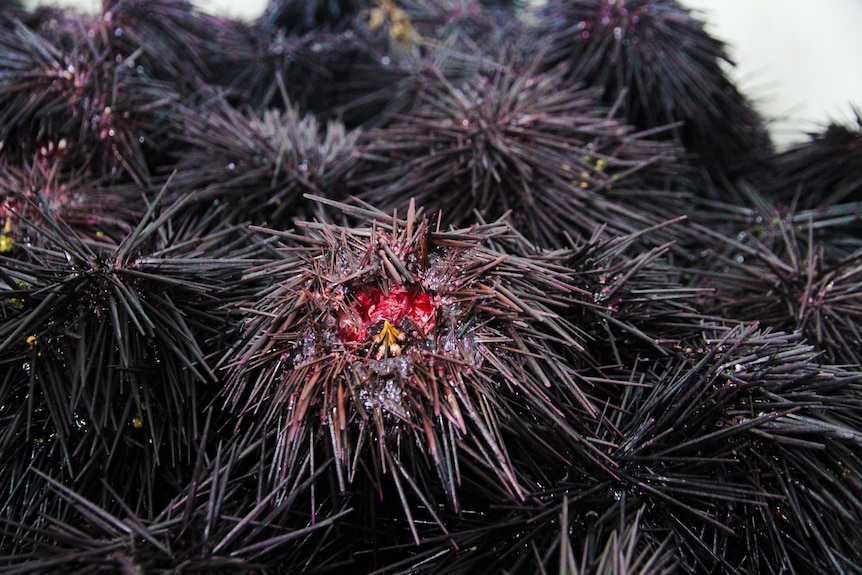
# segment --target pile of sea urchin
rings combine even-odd
[[[859,123],[833,124],[796,147],[775,153],[762,119],[724,73],[729,58],[696,16],[673,0],[550,0],[541,10],[525,3],[466,0],[273,0],[259,21],[246,22],[208,15],[184,0],[106,0],[96,14],[0,3],[0,573],[734,573],[862,573],[862,135]]]

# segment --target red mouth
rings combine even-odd
[[[402,326],[402,322],[406,319],[410,320],[410,325],[420,330],[423,334],[433,327],[435,320],[435,306],[430,295],[417,289],[406,289],[400,285],[390,286],[387,294],[377,286],[370,286],[362,289],[355,294],[353,302],[340,311],[338,317],[338,332],[343,342],[363,342],[367,340],[370,328],[382,322],[387,321],[394,326]]]

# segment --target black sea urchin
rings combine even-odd
[[[278,228],[291,227],[294,217],[311,217],[302,194],[312,194],[332,198],[346,197],[345,182],[357,161],[356,144],[358,133],[349,131],[337,121],[331,121],[324,126],[311,115],[302,116],[291,106],[284,111],[268,110],[260,115],[240,112],[221,99],[201,109],[178,108],[177,125],[183,127],[178,136],[183,145],[176,154],[172,183],[180,193],[195,192],[202,204],[217,201],[230,221],[249,221]]]
[[[344,79],[350,76],[350,70],[368,68],[375,69],[378,63],[364,40],[351,33],[311,32],[302,36],[289,36],[279,33],[261,48],[256,60],[251,63],[254,75],[232,89],[243,94],[243,103],[248,103],[256,109],[278,108],[293,104],[305,112],[310,112],[322,117],[336,117],[338,106],[349,105],[356,93],[343,85]]]
[[[493,473],[512,497],[523,497],[527,479],[512,465],[506,445],[533,417],[554,423],[560,418],[547,396],[562,388],[579,403],[580,412],[592,418],[599,410],[579,387],[568,365],[586,360],[575,331],[557,313],[574,295],[558,255],[531,251],[503,224],[496,223],[450,232],[441,231],[409,209],[405,220],[373,211],[346,208],[365,220],[359,228],[323,223],[301,223],[304,235],[270,231],[285,242],[284,258],[247,273],[250,279],[267,278],[273,285],[247,306],[249,313],[242,342],[223,362],[230,369],[225,403],[253,437],[267,434],[260,428],[280,430],[273,470],[276,481],[296,474],[309,454],[326,446],[335,456],[339,484],[343,491],[363,467],[392,473],[403,499],[402,482],[427,502],[430,497],[416,490],[425,483],[407,474],[406,469],[434,467],[450,502],[456,506],[459,475],[471,459]],[[496,241],[510,235],[510,250],[495,250]]]
[[[494,35],[503,27],[510,34],[515,34],[519,23],[513,10],[500,6],[490,7],[474,0],[403,0],[398,3],[402,8],[425,45],[445,41],[461,47],[467,53],[477,55],[496,48],[488,41],[501,38]]]
[[[780,571],[827,572],[851,567],[859,536],[859,482],[847,479],[859,473],[858,440],[859,372],[815,363],[816,351],[798,336],[759,330],[756,324],[729,328],[704,326],[704,337],[673,357],[623,369],[615,377],[609,368],[606,375],[617,379],[624,393],[609,402],[597,436],[614,463],[607,471],[573,467],[569,477],[548,492],[549,502],[563,497],[577,504],[569,510],[579,516],[580,541],[588,540],[597,520],[607,529],[615,526],[620,501],[634,510],[642,509],[641,526],[656,542],[668,537],[685,572],[700,573],[722,572],[739,573]],[[810,549],[811,538],[820,542],[816,550]]]
[[[862,117],[859,110],[854,108],[855,123],[846,123],[833,122],[822,132],[810,135],[810,141],[799,144],[775,156],[776,177],[766,183],[769,194],[786,204],[795,204],[802,208],[812,208],[830,206],[840,203],[862,201]]]
[[[532,70],[517,71],[501,69],[488,76],[475,76],[457,84],[441,78],[435,87],[426,88],[415,108],[381,130],[367,132],[364,137],[365,173],[353,178],[362,198],[382,208],[404,210],[411,196],[431,210],[442,210],[446,222],[460,226],[478,214],[492,220],[511,210],[511,223],[531,241],[548,246],[565,245],[565,233],[590,236],[603,223],[613,234],[630,233],[669,218],[654,215],[661,210],[653,206],[653,213],[626,209],[624,198],[610,202],[602,194],[613,187],[648,187],[665,184],[675,176],[674,148],[645,138],[612,118],[598,106],[596,90],[577,90],[560,82],[559,74],[539,74]]]
[[[590,347],[593,356],[602,364],[629,365],[632,361],[665,356],[700,334],[704,317],[698,300],[711,294],[710,290],[685,286],[686,269],[674,265],[670,254],[672,242],[656,245],[653,237],[661,233],[667,234],[683,226],[684,217],[641,232],[604,241],[596,239],[577,245],[568,263],[575,276],[578,287],[589,295],[583,306],[572,310],[568,318],[590,336],[593,343]]]
[[[417,553],[413,563],[403,562],[410,566],[401,570],[392,569],[386,573],[453,574],[546,573],[600,573],[604,575],[668,575],[679,572],[679,559],[675,556],[671,540],[666,534],[655,531],[644,522],[645,509],[631,510],[624,499],[600,516],[596,511],[580,512],[581,500],[564,496],[547,506],[523,509],[478,527],[453,534],[452,539],[457,542],[459,549],[428,545]]]
[[[285,0],[271,2],[265,14],[256,22],[253,30],[254,52],[243,71],[231,85],[231,91],[237,95],[240,102],[259,111],[269,108],[296,105],[303,111],[323,115],[330,114],[339,103],[343,104],[349,97],[344,94],[343,85],[354,66],[374,65],[376,61],[367,38],[357,32],[361,24],[360,9],[366,3],[349,1],[342,2]]]
[[[683,121],[677,132],[685,146],[697,155],[699,162],[717,173],[732,175],[750,167],[769,154],[770,142],[762,120],[725,74],[722,65],[730,63],[722,43],[709,35],[701,22],[675,0],[552,0],[540,11],[538,33],[549,44],[544,59],[549,68],[565,63],[573,80],[604,88],[605,103],[612,104],[622,97],[623,117],[642,130]]]
[[[369,9],[372,5],[371,0],[270,0],[264,14],[260,20],[260,25],[267,29],[274,30],[281,29],[292,35],[300,35],[314,31],[338,31],[345,28],[364,10]]]
[[[17,0],[2,0],[0,3],[0,26],[6,26],[12,24],[17,19],[23,18],[26,14],[23,4]]]
[[[98,25],[110,46],[115,58],[126,59],[135,56],[136,64],[150,77],[171,82],[174,89],[185,95],[200,89],[209,83],[222,86],[231,83],[253,53],[253,37],[248,25],[239,21],[214,17],[196,10],[193,4],[185,0],[104,0]]]
[[[445,9],[426,11],[426,4],[402,6],[388,0],[373,3],[352,5],[343,12],[339,6],[330,6],[333,18],[316,28],[292,25],[301,9],[289,2],[273,3],[269,12],[258,23],[258,54],[248,81],[242,80],[234,86],[239,93],[247,92],[255,108],[288,105],[287,99],[304,111],[310,111],[322,118],[338,119],[350,127],[379,125],[387,120],[383,114],[386,110],[402,112],[409,108],[425,84],[434,81],[434,71],[443,70],[451,77],[463,76],[478,69],[483,58],[473,53],[477,46],[471,42],[465,48],[460,28],[447,19]],[[423,31],[441,36],[426,38],[413,25],[414,16],[424,26]],[[275,5],[276,15],[288,4],[290,19],[270,17]],[[485,18],[480,23],[489,31],[493,29]]]
[[[27,523],[18,518],[0,518],[0,529],[7,534],[15,533],[17,549],[0,551],[4,574],[54,574],[60,566],[64,573],[204,573],[215,575],[269,573],[271,565],[279,565],[279,573],[305,571],[310,564],[322,568],[339,554],[332,548],[332,524],[350,510],[344,510],[326,518],[315,518],[301,507],[306,501],[309,487],[318,470],[303,484],[293,486],[291,496],[271,505],[265,505],[270,497],[261,502],[254,497],[254,474],[236,470],[245,467],[247,457],[228,448],[217,448],[211,458],[206,452],[203,437],[192,481],[161,511],[153,517],[141,517],[120,503],[121,511],[113,513],[59,482],[39,472],[30,472],[31,480],[42,480],[48,487],[49,493],[66,507],[66,516],[46,512],[34,523]]]
[[[798,336],[759,330],[756,325],[743,325],[730,329],[705,330],[705,338],[693,347],[686,367],[677,359],[653,367],[631,387],[609,422],[620,433],[621,440],[612,457],[619,462],[618,482],[611,489],[627,492],[634,505],[651,501],[643,523],[673,534],[690,571],[756,572],[775,571],[825,572],[846,569],[853,564],[859,529],[859,482],[840,479],[859,472],[858,442],[859,372],[816,363],[816,351]],[[812,550],[811,539],[820,542]]]
[[[724,229],[716,232],[709,224],[692,226],[696,233],[711,243],[695,274],[699,276],[699,283],[715,290],[713,303],[705,311],[721,317],[743,321],[756,321],[776,329],[799,332],[825,353],[824,362],[859,365],[862,360],[862,332],[859,327],[862,320],[862,246],[859,235],[852,231],[862,220],[859,204],[837,205],[827,209],[789,211],[780,208],[753,190],[747,190],[752,206],[737,206],[713,211],[706,219],[720,220],[722,211],[727,217]]]
[[[842,368],[816,364],[816,351],[798,336],[759,330],[755,324],[730,328],[704,325],[704,337],[667,359],[605,369],[609,381],[616,380],[621,393],[608,399],[594,441],[612,462],[598,469],[587,459],[575,461],[564,476],[531,495],[526,504],[488,512],[490,519],[476,526],[466,519],[463,531],[453,531],[450,536],[460,549],[428,545],[410,567],[421,572],[499,573],[513,567],[513,572],[540,572],[581,566],[588,572],[613,572],[597,544],[615,529],[633,536],[625,557],[647,573],[838,572],[852,570],[860,525],[860,459],[857,447],[859,441],[860,373]],[[557,434],[555,447],[562,451],[573,436]],[[605,570],[595,571],[603,561]]]
[[[0,160],[0,253],[11,253],[16,243],[21,241],[38,243],[43,238],[37,231],[31,238],[30,227],[42,225],[42,214],[47,214],[62,221],[81,236],[119,242],[140,218],[145,210],[141,193],[136,185],[131,184],[107,186],[104,181],[95,180],[87,176],[86,170],[80,170],[75,173],[63,173],[60,168],[61,160],[53,160],[50,156],[62,155],[63,150],[44,148],[39,152],[35,165],[24,164],[23,169]]]
[[[158,157],[157,141],[165,128],[166,111],[178,98],[172,84],[154,80],[135,62],[140,53],[115,58],[108,43],[97,33],[92,39],[87,36],[85,22],[68,22],[56,29],[47,27],[43,36],[19,22],[11,29],[0,28],[0,155],[11,163],[32,163],[45,149],[61,151],[67,169],[75,170],[87,168],[97,177],[107,176],[117,180],[132,179],[140,184],[149,183],[151,170]]]
[[[231,325],[218,308],[229,300],[228,288],[249,261],[231,256],[245,253],[230,239],[237,234],[230,228],[207,235],[208,224],[174,217],[181,205],[160,213],[155,203],[141,222],[119,245],[80,236],[61,221],[43,213],[41,225],[30,225],[30,242],[19,242],[11,256],[0,256],[0,363],[4,372],[0,440],[5,456],[0,464],[2,483],[15,486],[3,508],[14,515],[33,502],[22,476],[30,466],[43,470],[107,508],[118,495],[140,513],[154,512],[164,494],[153,489],[160,481],[179,482],[197,444],[200,411],[207,400],[206,384],[216,380],[207,362],[208,343],[221,337]]]
[[[861,378],[862,207],[858,203],[858,122],[829,128],[811,142],[771,159],[761,121],[727,78],[725,52],[690,13],[671,0],[550,0],[545,11],[518,11],[518,0],[273,0],[266,15],[253,24],[198,13],[188,0],[105,0],[95,16],[45,7],[28,14],[14,2],[0,0],[0,553],[0,571],[18,573],[517,573],[858,573],[862,531]],[[170,184],[158,200],[155,191],[171,173]]]

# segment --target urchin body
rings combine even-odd
[[[541,74],[535,71],[536,61],[529,70],[503,70],[486,77],[476,76],[457,84],[446,82],[423,93],[415,108],[381,130],[367,132],[359,141],[365,171],[352,180],[360,197],[383,209],[404,209],[411,196],[430,210],[440,210],[447,225],[466,226],[476,212],[489,221],[510,212],[512,224],[532,242],[542,246],[559,247],[566,245],[565,233],[589,236],[602,224],[616,232],[630,232],[634,229],[623,202],[609,203],[604,195],[613,188],[650,187],[653,180],[674,179],[677,167],[674,147],[646,139],[599,107],[597,90],[576,89],[564,83],[559,73]],[[654,224],[662,220],[650,213],[640,215]]]
[[[332,444],[343,490],[358,469],[358,455],[370,444],[380,472],[405,460],[415,464],[427,459],[437,471],[450,502],[456,505],[460,445],[466,442],[473,457],[492,470],[513,497],[523,497],[522,479],[509,461],[499,422],[518,427],[517,402],[535,403],[535,411],[553,413],[545,394],[552,380],[580,399],[586,413],[599,413],[579,391],[571,375],[559,370],[559,348],[582,349],[572,328],[556,313],[571,298],[574,288],[566,283],[565,269],[553,265],[553,256],[538,255],[528,264],[522,255],[495,250],[494,237],[511,233],[508,226],[497,224],[444,233],[433,231],[428,221],[416,219],[412,211],[406,220],[376,218],[369,227],[350,228],[326,224],[308,224],[308,237],[280,234],[301,244],[285,248],[288,258],[250,272],[249,279],[268,276],[277,280],[250,312],[243,346],[225,359],[231,367],[226,401],[239,420],[255,412],[261,425],[280,427],[286,450],[296,449],[296,440],[311,435]],[[284,463],[275,471],[282,477],[294,475],[302,458],[282,454],[275,457]],[[543,267],[543,274],[529,275],[529,265]]]

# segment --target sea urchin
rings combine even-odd
[[[435,469],[450,503],[457,508],[456,488],[465,464],[458,459],[464,456],[494,474],[512,497],[523,498],[529,479],[522,478],[507,454],[507,439],[537,417],[555,423],[559,417],[547,395],[559,392],[569,393],[584,414],[595,416],[599,411],[579,388],[570,366],[588,358],[575,329],[557,314],[576,295],[557,252],[531,252],[507,224],[497,222],[443,233],[411,206],[406,220],[364,208],[345,208],[365,218],[364,225],[349,227],[327,223],[299,223],[305,234],[266,230],[283,241],[282,258],[248,271],[248,279],[271,278],[271,287],[249,306],[243,341],[223,360],[229,371],[226,404],[250,437],[262,437],[261,427],[279,429],[273,470],[275,483],[300,473],[315,449],[334,454],[339,484],[343,492],[359,468],[370,467],[377,476],[391,469],[402,499],[401,477],[420,498],[428,496],[416,487],[427,481],[415,481],[405,469]],[[362,455],[370,443],[374,463],[369,465]],[[251,428],[241,422],[254,419]]]

